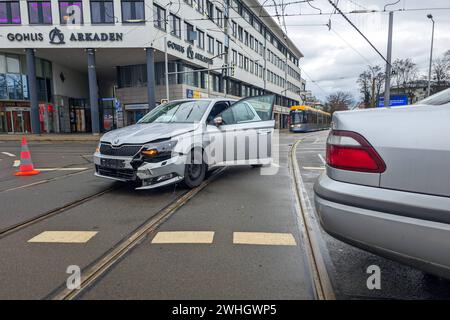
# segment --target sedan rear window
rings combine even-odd
[[[446,89],[429,97],[422,100],[416,103],[416,104],[435,105],[442,105],[448,103],[450,103],[450,89]]]

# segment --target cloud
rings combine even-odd
[[[300,67],[304,70],[303,76],[307,81],[307,89],[311,90],[318,98],[323,99],[329,94],[338,90],[349,91],[358,99],[360,95],[356,82],[358,75],[366,69],[368,64],[385,66],[385,62],[365,40],[340,15],[331,15],[332,32],[325,25],[328,20],[333,9],[327,0],[315,0],[313,5],[321,9],[322,15],[307,15],[286,17],[288,35],[304,55],[300,62]],[[440,56],[450,48],[450,10],[416,10],[422,8],[441,8],[450,7],[449,0],[422,1],[418,0],[403,0],[397,5],[388,9],[406,9],[410,11],[394,12],[393,61],[397,58],[411,58],[418,66],[420,73],[427,74],[429,60],[432,22],[425,16],[432,12],[435,22],[435,34],[434,57]],[[386,53],[388,28],[388,13],[368,13],[366,14],[348,14],[350,19],[370,40],[384,57]],[[356,10],[370,9],[381,10],[388,1],[364,0],[340,0],[339,7],[345,12]],[[320,12],[304,4],[295,4],[288,7],[287,13],[316,14]],[[285,0],[286,3],[293,0]]]

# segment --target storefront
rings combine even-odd
[[[86,99],[76,99],[70,98],[69,101],[70,130],[73,133],[80,133],[91,132],[91,123],[90,110],[86,103]]]
[[[4,102],[0,101],[0,132],[5,133],[26,133],[31,132],[30,119],[30,106],[29,102]]]
[[[126,119],[126,125],[131,125],[137,123],[145,114],[149,112],[149,108],[148,104],[127,104],[129,105],[125,105]]]

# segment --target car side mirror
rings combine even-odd
[[[217,127],[222,125],[223,123],[223,118],[219,116],[215,118],[214,118],[213,122],[216,127],[217,125]]]

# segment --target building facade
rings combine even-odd
[[[182,0],[175,2],[164,0],[78,0],[70,1],[48,0],[0,0],[0,132],[102,132],[134,123],[147,112],[162,101],[186,98],[226,96],[234,99],[267,93],[276,94],[275,119],[278,127],[287,127],[289,106],[302,103],[301,93],[305,91],[305,82],[302,78],[299,65],[302,54],[260,4],[257,0]]]

